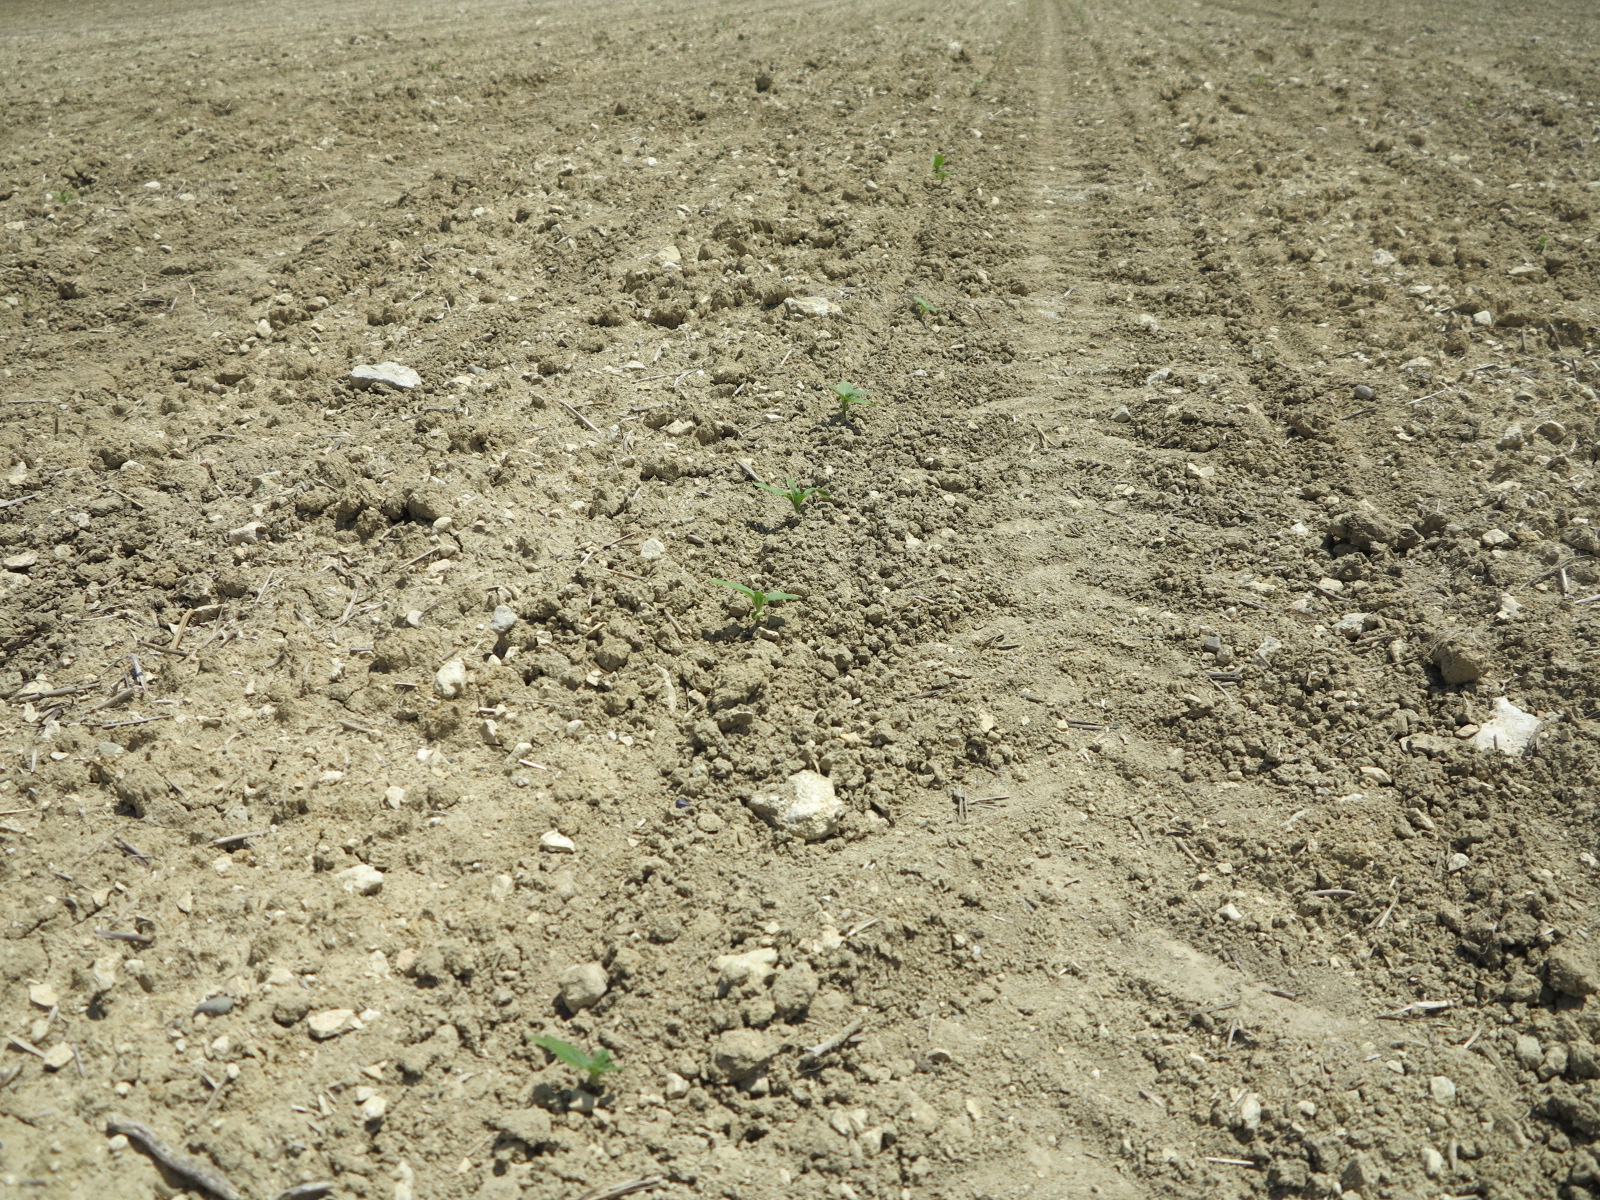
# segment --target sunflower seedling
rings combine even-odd
[[[839,413],[848,416],[854,406],[875,406],[865,390],[852,383],[841,381],[827,385],[829,390],[835,395],[839,402]]]
[[[790,477],[786,477],[782,486],[760,481],[752,481],[753,486],[788,500],[793,507],[796,514],[802,513],[807,500],[827,498],[829,494],[824,488],[818,487],[805,488],[799,485]]]
[[[912,308],[920,316],[925,317],[937,314],[937,308],[922,296],[912,296]]]
[[[752,604],[751,622],[759,622],[765,606],[769,603],[800,598],[794,594],[778,591],[768,592],[760,591],[742,584],[726,580],[713,578],[710,582],[730,589],[746,597]]]
[[[529,1038],[529,1042],[546,1050],[563,1063],[587,1074],[583,1087],[593,1090],[603,1074],[619,1069],[611,1059],[609,1050],[601,1049],[591,1054],[561,1039],[548,1035],[537,1035]]]
[[[932,172],[934,177],[941,182],[948,178],[950,172],[946,169],[947,157],[942,153],[936,153],[932,160]]]

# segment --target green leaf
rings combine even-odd
[[[754,602],[760,593],[745,585],[727,580],[714,578],[709,581],[716,585],[727,587],[742,594]]]
[[[529,1042],[546,1050],[567,1065],[589,1074],[591,1078],[615,1069],[608,1050],[602,1049],[592,1054],[586,1052],[564,1040],[550,1035],[535,1035],[528,1038]]]

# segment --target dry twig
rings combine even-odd
[[[814,1046],[807,1048],[802,1055],[802,1060],[818,1060],[842,1046],[861,1032],[864,1027],[864,1020],[858,1019],[840,1033],[833,1036]]]
[[[171,1149],[148,1127],[133,1121],[112,1120],[107,1123],[106,1130],[109,1135],[122,1135],[134,1143],[161,1167],[217,1200],[244,1200],[243,1195],[224,1177],[196,1161]]]
[[[634,1193],[653,1189],[661,1185],[663,1181],[660,1176],[647,1176],[630,1181],[618,1184],[593,1188],[581,1194],[576,1200],[616,1200]]]

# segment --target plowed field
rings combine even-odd
[[[1599,506],[1599,31],[1591,3],[1018,2],[179,4],[94,5],[10,3],[0,29],[0,1193],[6,1196],[607,1200],[627,1194],[777,1200],[1318,1197],[1579,1200],[1600,1190]]]

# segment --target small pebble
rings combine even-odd
[[[489,623],[490,629],[497,634],[504,634],[509,632],[516,624],[519,618],[516,612],[508,606],[502,604],[495,608]]]
[[[749,983],[763,985],[775,974],[778,952],[769,946],[740,954],[720,955],[713,960],[713,967],[717,970],[719,983],[726,988],[739,987]]]
[[[307,1018],[308,1033],[315,1040],[326,1040],[362,1027],[353,1009],[332,1009],[314,1014]]]
[[[1241,1102],[1239,1112],[1239,1126],[1248,1131],[1254,1131],[1258,1129],[1261,1123],[1263,1107],[1258,1094],[1250,1093]]]
[[[194,1015],[222,1016],[231,1012],[236,1005],[234,998],[226,995],[216,995],[202,1001],[194,1008]]]
[[[382,872],[371,866],[363,863],[338,872],[334,875],[344,890],[356,895],[369,896],[377,894],[383,886],[384,876]]]
[[[1454,1104],[1457,1094],[1457,1088],[1455,1084],[1450,1078],[1443,1076],[1435,1076],[1430,1079],[1429,1084],[1430,1095],[1435,1103],[1442,1105]]]
[[[349,378],[354,387],[365,389],[380,386],[406,391],[419,387],[422,381],[420,375],[412,369],[392,362],[373,365],[359,365],[353,369]]]
[[[548,852],[555,853],[574,853],[576,848],[574,841],[554,830],[542,834],[539,840],[542,848]]]
[[[1375,390],[1367,385],[1363,384],[1354,386],[1353,392],[1354,398],[1360,401],[1369,401],[1375,398],[1376,394]]]
[[[605,994],[610,983],[605,968],[598,961],[570,967],[563,975],[560,988],[560,999],[570,1011],[576,1012],[593,1007]]]
[[[451,659],[441,666],[435,674],[434,691],[439,698],[447,700],[457,698],[467,687],[467,674],[464,662],[459,659]]]

